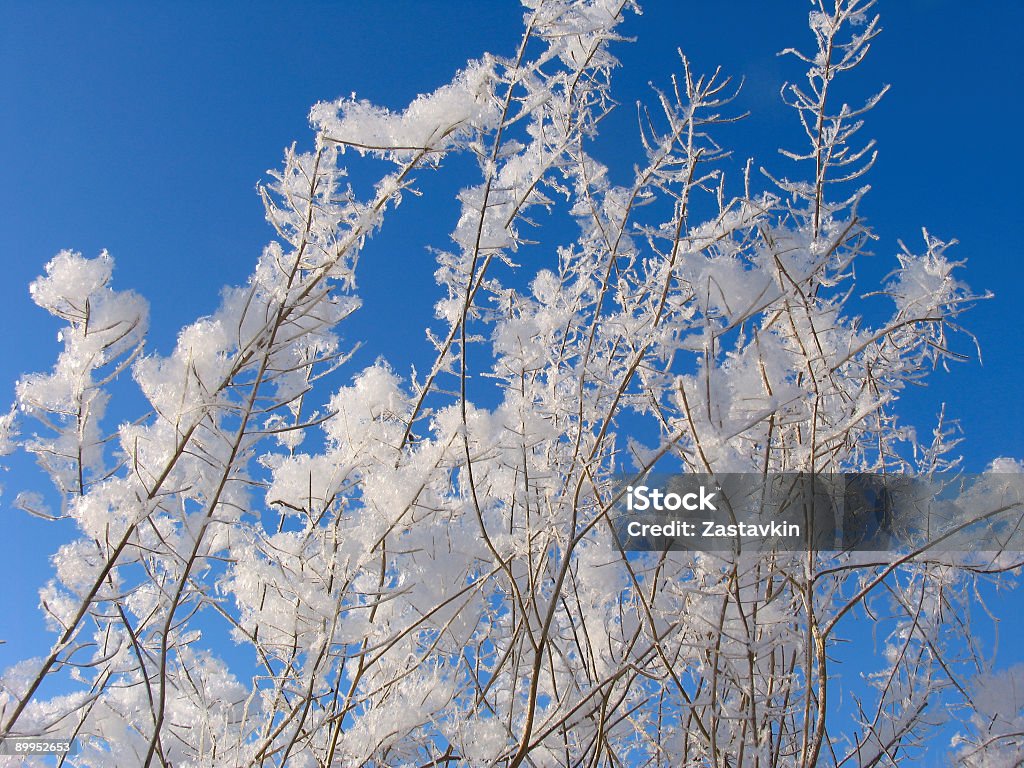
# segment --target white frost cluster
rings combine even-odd
[[[493,64],[486,59],[471,64],[449,83],[431,94],[418,96],[404,111],[397,114],[363,100],[341,99],[335,102],[317,104],[310,113],[310,121],[321,133],[321,139],[364,152],[400,157],[412,157],[418,152],[441,152],[453,146],[457,140],[475,131],[486,131],[493,128],[500,116],[492,94]]]

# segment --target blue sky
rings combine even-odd
[[[186,1],[176,4],[8,2],[0,28],[0,140],[6,148],[0,202],[5,224],[0,230],[0,312],[8,333],[0,337],[0,391],[10,398],[17,375],[52,364],[55,327],[29,302],[27,284],[61,247],[92,255],[107,247],[117,261],[116,285],[141,291],[151,302],[153,328],[150,349],[167,352],[180,326],[215,307],[221,285],[242,283],[269,234],[254,187],[290,143],[311,141],[305,118],[313,102],[352,93],[396,108],[443,83],[466,59],[487,51],[510,52],[518,40],[521,11],[516,3],[331,2],[204,4]],[[983,348],[984,364],[961,364],[905,398],[904,413],[925,429],[943,401],[971,439],[966,461],[978,470],[994,455],[1020,455],[1016,426],[1024,423],[1017,369],[1024,354],[1015,308],[1024,298],[1024,279],[1012,232],[1020,217],[1022,162],[1019,150],[1021,62],[1013,53],[1024,7],[1009,0],[987,4],[984,14],[952,0],[901,0],[880,5],[885,30],[845,95],[854,101],[886,81],[894,86],[864,131],[878,139],[880,155],[864,211],[880,236],[874,262],[863,265],[864,280],[879,279],[892,268],[897,237],[916,247],[922,225],[939,237],[960,239],[955,254],[970,261],[964,275],[973,287],[997,292],[965,318]],[[799,128],[777,98],[778,84],[801,75],[797,62],[773,55],[785,45],[807,43],[804,2],[766,5],[743,0],[724,16],[714,3],[656,2],[624,26],[639,42],[617,46],[624,65],[615,78],[622,109],[609,121],[610,149],[634,144],[635,99],[650,99],[649,82],[663,83],[678,68],[677,45],[705,72],[718,65],[747,83],[736,110],[752,110],[752,118],[723,132],[720,139],[777,173],[790,170],[777,145],[800,146]],[[444,246],[452,221],[430,207],[456,190],[445,181],[425,178],[426,197],[403,205],[402,224],[376,238],[361,266],[361,294],[368,304],[349,333],[402,363],[409,331],[418,338],[434,298],[427,244]],[[416,278],[396,293],[386,271],[398,262]],[[410,305],[409,326],[379,321]],[[624,180],[632,158],[605,157]]]
[[[0,190],[0,321],[0,402],[9,401],[19,374],[49,368],[57,353],[56,326],[29,301],[27,285],[62,247],[93,255],[106,247],[116,259],[115,287],[136,289],[152,303],[151,351],[167,353],[181,325],[214,309],[221,285],[243,283],[270,233],[254,187],[292,141],[311,143],[306,117],[312,103],[352,93],[396,109],[447,81],[464,62],[485,52],[512,53],[519,38],[522,10],[513,2],[262,2],[88,3],[12,1],[0,13],[0,130],[4,175]],[[1016,229],[1021,220],[1021,59],[1016,52],[1024,22],[1024,3],[1000,0],[979,5],[951,0],[883,0],[878,7],[885,30],[864,65],[850,81],[846,97],[855,102],[887,82],[894,87],[869,119],[865,135],[877,138],[880,153],[863,210],[881,238],[860,274],[867,288],[894,267],[898,237],[916,248],[923,225],[937,236],[961,241],[954,254],[969,261],[963,276],[974,288],[997,293],[963,318],[985,355],[932,377],[927,388],[906,393],[901,412],[927,436],[941,402],[964,428],[966,468],[978,471],[997,455],[1022,456],[1021,317],[1024,271]],[[723,12],[721,3],[660,0],[623,28],[639,42],[615,48],[625,67],[615,76],[622,109],[609,120],[605,148],[629,147],[635,136],[633,103],[679,68],[676,48],[681,46],[699,70],[723,69],[747,82],[736,111],[752,110],[751,119],[725,130],[718,138],[778,174],[790,169],[775,148],[800,146],[800,127],[776,98],[781,81],[801,76],[798,62],[774,56],[783,46],[807,46],[806,3],[735,1]],[[384,353],[401,371],[416,360],[415,345],[436,298],[427,244],[443,247],[454,219],[450,203],[459,183],[427,176],[422,199],[410,198],[368,248],[360,265],[360,293],[366,304],[344,333],[366,345],[357,367]],[[0,640],[0,666],[42,650],[50,641],[35,606],[35,590],[47,577],[55,529],[9,508],[15,490],[27,485],[24,462],[11,462],[0,503],[7,533],[0,541]],[[623,181],[632,163],[627,153],[604,158]]]

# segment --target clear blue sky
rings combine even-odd
[[[254,187],[292,141],[310,144],[306,116],[312,103],[352,93],[395,108],[443,83],[468,59],[487,51],[512,53],[520,35],[521,8],[514,2],[237,2],[94,3],[9,0],[0,11],[0,135],[4,174],[0,189],[0,321],[0,404],[13,398],[13,383],[21,373],[50,367],[58,351],[55,325],[29,301],[27,285],[62,247],[93,255],[106,247],[117,260],[116,287],[136,289],[151,301],[153,351],[167,353],[181,324],[214,310],[221,285],[243,283],[270,232]],[[922,225],[939,237],[960,239],[955,254],[969,261],[963,276],[974,288],[997,293],[964,318],[985,356],[932,377],[928,388],[907,393],[901,412],[927,436],[942,401],[964,428],[966,466],[977,471],[996,455],[1024,456],[1021,315],[1024,304],[1024,264],[1018,238],[1022,205],[1020,32],[1024,27],[1024,4],[1011,0],[978,4],[952,0],[881,0],[884,32],[846,94],[854,102],[886,82],[894,87],[869,120],[865,133],[878,139],[880,156],[863,210],[881,238],[861,277],[877,280],[894,266],[897,237],[916,247]],[[780,174],[789,168],[775,147],[801,145],[796,119],[776,101],[780,82],[800,76],[797,62],[774,56],[783,46],[807,46],[806,3],[658,1],[623,28],[639,42],[620,45],[616,93],[623,106],[607,125],[615,143],[632,142],[636,98],[650,99],[647,82],[663,83],[679,68],[675,48],[682,47],[701,71],[720,65],[747,82],[736,110],[753,110],[751,119],[722,133],[719,140]],[[365,252],[359,275],[365,305],[345,334],[366,344],[360,365],[383,353],[404,371],[436,297],[427,243],[443,247],[454,217],[449,202],[458,184],[426,177],[421,187],[446,197],[409,199]],[[48,577],[47,553],[54,549],[54,529],[9,508],[25,465],[16,462],[4,477],[0,509],[6,533],[0,540],[0,666],[43,650],[51,641],[35,608],[37,587]],[[624,181],[631,158],[606,158]],[[406,279],[390,280],[394,268]]]

